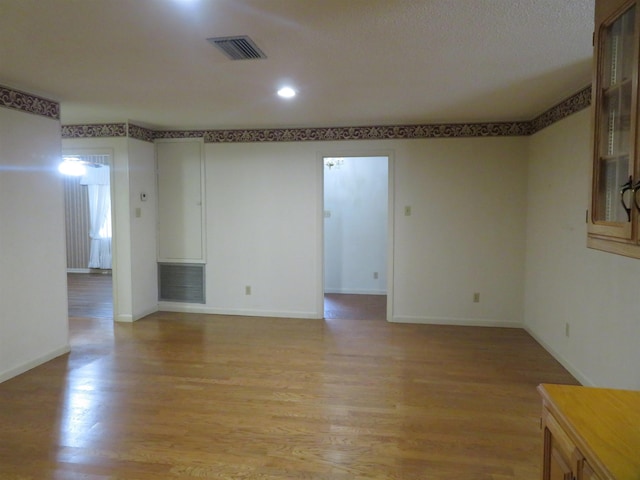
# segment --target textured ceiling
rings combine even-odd
[[[59,100],[64,124],[134,121],[156,128],[191,129],[337,126],[528,120],[590,83],[594,0],[0,0],[0,84]],[[268,56],[265,60],[231,61],[205,40],[210,36],[249,35]],[[300,93],[294,100],[283,101],[274,94],[283,83],[291,83]]]

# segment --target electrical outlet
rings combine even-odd
[[[475,292],[473,295],[473,302],[475,303],[479,303],[480,301],[480,294],[479,292]]]
[[[249,285],[245,286],[245,295],[251,295],[251,287],[252,286]]]
[[[567,322],[565,325],[565,335],[566,337],[570,337],[570,324]]]
[[[373,272],[373,277],[374,279],[378,279],[379,277],[379,276],[378,272]]]
[[[410,216],[411,214],[411,206],[405,206],[404,209],[404,215],[406,216]]]

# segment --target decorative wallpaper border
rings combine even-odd
[[[153,130],[133,124],[128,124],[128,136],[132,138],[148,142],[153,142],[155,138],[155,133]]]
[[[332,141],[347,140],[415,139],[424,138],[476,137],[497,136],[520,136],[529,134],[529,127],[528,122],[506,122],[500,123],[433,124],[428,125],[375,126],[319,128],[266,129],[244,130],[217,130],[207,131],[204,139],[206,143],[274,142]]]
[[[38,115],[58,120],[60,119],[60,108],[59,103],[51,100],[28,93],[5,87],[0,84],[0,106],[15,109],[21,111]]]
[[[82,138],[105,137],[127,137],[127,123],[109,123],[107,124],[72,125],[62,125],[62,138]]]
[[[510,122],[434,124],[414,125],[339,127],[263,129],[205,130],[152,130],[132,124],[71,125],[62,127],[62,138],[115,137],[129,136],[143,141],[152,142],[156,139],[189,138],[204,138],[205,143],[292,142],[317,141],[405,139],[448,138],[498,137],[513,136],[529,136],[581,110],[589,107],[591,103],[591,86],[587,86],[530,121]]]
[[[535,133],[547,127],[556,122],[588,107],[591,105],[592,91],[591,84],[570,97],[562,101],[529,122],[531,125],[532,130],[531,134]]]
[[[165,139],[188,138],[203,138],[207,132],[206,130],[159,130],[154,132],[154,139]]]

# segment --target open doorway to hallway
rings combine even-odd
[[[387,269],[389,197],[389,156],[348,156],[344,157],[324,157],[324,318],[385,320],[387,316]]]
[[[112,230],[112,195],[113,191],[111,179],[112,153],[107,151],[78,151],[64,151],[63,159],[68,168],[62,168],[65,205],[65,222],[69,316],[79,318],[97,318],[113,321]]]

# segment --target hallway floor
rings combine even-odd
[[[113,319],[113,311],[112,276],[110,273],[67,273],[67,280],[69,317],[106,318]]]
[[[369,320],[386,320],[387,295],[338,294],[325,294],[324,301],[324,315],[325,319],[346,319]]]

